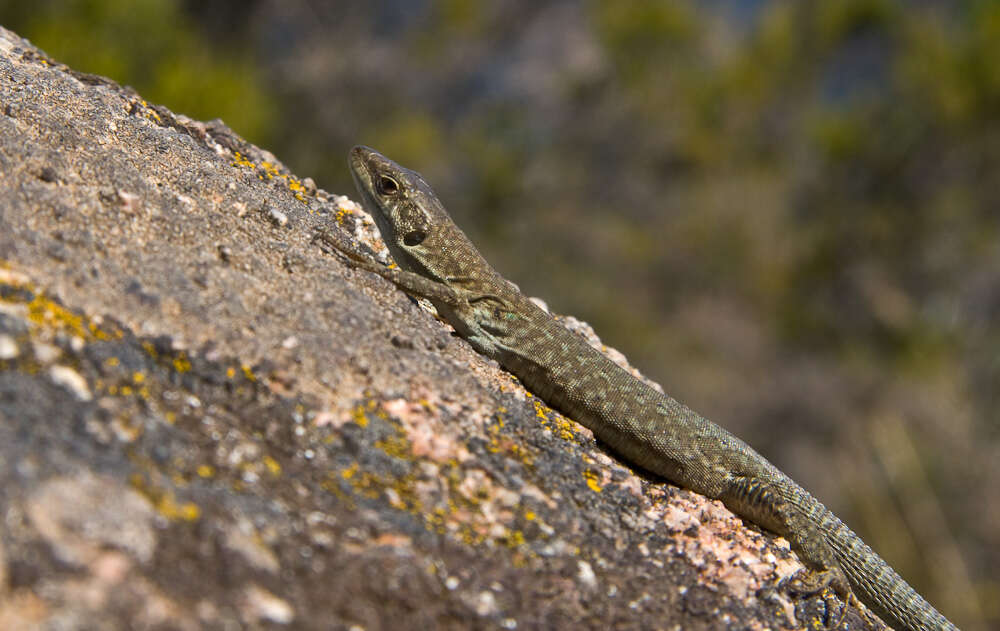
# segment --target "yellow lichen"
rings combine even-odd
[[[149,500],[160,514],[172,521],[196,521],[200,516],[200,508],[192,502],[178,502],[171,490],[155,488],[152,484],[148,484],[141,474],[136,473],[130,476],[130,483],[133,488]]]
[[[182,353],[175,357],[172,363],[175,370],[179,373],[183,373],[187,372],[191,370],[192,366],[189,360],[184,353]]]
[[[501,541],[508,546],[514,548],[522,545],[526,542],[523,532],[519,530],[507,530],[501,538]]]
[[[583,475],[585,476],[587,486],[593,491],[598,493],[602,492],[603,488],[598,482],[598,474],[591,470],[586,470]]]
[[[281,474],[282,469],[280,464],[275,459],[270,456],[265,455],[263,458],[263,462],[265,466],[271,474],[273,476],[277,476]]]
[[[231,166],[251,169],[257,171],[257,175],[258,179],[265,180],[278,179],[284,181],[288,187],[294,198],[301,202],[305,203],[306,199],[304,194],[307,188],[295,177],[281,172],[278,166],[268,161],[264,161],[257,165],[247,157],[238,152],[234,152],[234,157],[231,162]]]
[[[352,419],[354,423],[363,428],[368,426],[368,419],[365,413],[364,407],[358,404],[352,411]]]
[[[256,382],[257,378],[253,372],[250,366],[242,363],[241,368],[244,375],[247,380],[252,382]]]
[[[42,293],[36,293],[33,299],[27,304],[29,320],[35,325],[65,331],[79,338],[104,340],[112,337],[110,333],[102,330],[95,324],[82,316],[76,314],[47,298]]]
[[[343,207],[339,207],[335,215],[335,219],[339,225],[344,225],[346,221],[346,216],[354,214],[352,209]]]
[[[374,442],[374,446],[392,457],[402,459],[408,459],[412,458],[412,452],[410,443],[405,437],[399,436],[395,436]]]
[[[171,494],[166,494],[157,505],[157,510],[164,516],[173,521],[196,521],[200,516],[200,508],[195,504],[191,502],[178,503]]]

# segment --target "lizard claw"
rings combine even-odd
[[[807,596],[822,594],[824,605],[828,613],[827,617],[830,622],[825,628],[832,629],[838,629],[844,626],[849,608],[853,605],[857,608],[860,604],[842,571],[838,568],[830,568],[825,570],[817,570],[803,569],[782,581],[782,587],[787,587],[790,591]],[[842,602],[835,616],[831,615],[831,603],[836,601],[835,594]],[[832,590],[833,594],[828,593],[827,588]]]
[[[318,226],[313,229],[312,243],[318,243],[321,249],[329,254],[334,254],[339,256],[350,264],[360,262],[364,260],[364,256],[354,248],[353,244],[343,234],[338,231],[333,231],[323,227]]]

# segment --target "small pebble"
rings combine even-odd
[[[8,360],[16,358],[21,353],[14,339],[8,335],[0,335],[0,360]]]

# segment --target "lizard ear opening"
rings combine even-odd
[[[403,235],[403,244],[409,247],[417,246],[425,240],[427,235],[423,230],[413,230]]]

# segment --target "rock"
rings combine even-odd
[[[312,240],[315,228],[339,230],[385,254],[371,219],[347,198],[322,191],[216,121],[201,124],[149,103],[126,87],[59,65],[10,31],[0,29],[0,501],[0,628],[253,628],[278,625],[299,629],[497,628],[784,628],[792,611],[802,626],[821,623],[826,611],[822,598],[762,599],[756,594],[801,567],[782,541],[748,527],[716,503],[634,471],[606,453],[588,431],[549,409],[394,287],[323,252]]]

